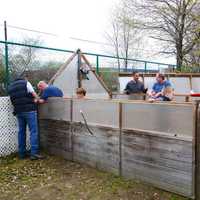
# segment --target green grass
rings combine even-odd
[[[53,200],[58,199],[65,200],[112,200],[133,200],[186,200],[186,198],[163,191],[137,181],[131,181],[115,175],[96,170],[87,166],[72,162],[66,161],[61,158],[49,156],[44,160],[38,161],[20,160],[14,155],[4,158],[0,158],[0,200],[29,200],[27,199],[36,200]]]

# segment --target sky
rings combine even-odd
[[[41,31],[46,32],[53,33],[58,36],[62,39],[68,40],[70,37],[83,39],[88,40],[102,41],[103,33],[107,24],[109,17],[109,13],[112,6],[119,0],[103,0],[99,1],[95,0],[48,0],[14,0],[7,0],[1,2],[0,13],[0,23],[1,25],[5,19],[8,25],[12,25]],[[16,37],[17,31],[19,34],[19,31],[9,29],[8,34],[8,38]],[[55,37],[51,37],[52,41],[58,39]],[[64,45],[67,45],[65,40]],[[47,35],[44,37],[48,37]]]
[[[63,48],[73,50],[80,48],[84,51],[99,53],[105,53],[110,47],[106,45],[91,43],[93,42],[84,42],[72,38],[79,38],[85,40],[96,41],[100,43],[106,43],[105,36],[105,32],[108,31],[109,22],[112,8],[121,0],[59,0],[9,0],[4,1],[2,0],[0,8],[0,25],[3,25],[3,21],[6,20],[8,25],[41,31],[42,32],[53,33],[53,35],[38,34],[15,29],[8,27],[8,40],[15,40],[20,41],[21,38],[30,37],[37,37],[41,39],[45,45],[58,48]],[[154,61],[170,63],[174,64],[174,60],[164,58],[160,57],[156,57]],[[3,39],[3,26],[0,26],[0,39]],[[152,47],[144,47],[151,51]],[[141,57],[140,59],[145,59]]]

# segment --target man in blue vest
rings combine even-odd
[[[39,140],[38,129],[37,112],[37,108],[36,103],[38,98],[32,86],[25,77],[26,76],[22,76],[19,78],[14,80],[10,85],[8,91],[12,103],[14,107],[14,115],[16,115],[18,122],[19,129],[18,134],[18,147],[19,157],[23,160],[26,156],[27,158],[26,143],[26,126],[28,125],[30,132],[30,141],[31,147],[30,156],[31,160],[35,160],[45,158],[39,154]]]

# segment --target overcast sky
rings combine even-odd
[[[69,39],[72,38],[77,38],[105,43],[105,39],[104,35],[109,23],[110,13],[114,5],[118,3],[121,0],[56,0],[7,0],[1,1],[0,12],[0,24],[2,25],[4,20],[6,20],[8,25],[10,25],[32,29],[55,34],[57,36],[53,36],[22,31],[8,28],[8,39],[20,40],[20,38],[27,37],[41,37],[46,46],[51,46],[74,50],[75,49],[80,48],[84,51],[90,51],[98,53],[106,53],[106,46],[77,40]],[[155,61],[168,62],[174,61],[163,58],[156,58]],[[3,39],[3,27],[0,26],[1,31],[0,38]]]
[[[109,17],[109,12],[112,7],[118,0],[103,0],[99,1],[95,0],[36,0],[14,0],[8,0],[4,1],[1,1],[0,12],[0,21],[2,25],[4,20],[6,20],[8,25],[13,25],[46,32],[54,33],[66,39],[70,37],[81,38],[87,40],[103,41],[103,33],[106,28]],[[16,36],[17,31],[9,29],[8,33],[8,37],[12,38]],[[52,40],[56,39],[52,37]]]

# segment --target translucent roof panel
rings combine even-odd
[[[94,97],[99,98],[108,98],[109,96],[106,90],[100,82],[92,71],[90,71],[88,75],[87,74],[88,80],[87,79],[83,79],[82,82],[82,86],[85,90],[86,88],[87,93],[87,97],[96,98]]]
[[[56,78],[53,84],[54,85],[60,88],[63,92],[65,96],[70,97],[74,95],[75,95],[76,89],[77,87],[78,89],[77,72],[77,68],[78,56],[75,56],[73,60],[68,64],[62,73],[58,76]]]
[[[156,81],[156,78],[154,77],[144,77],[144,84],[146,89],[147,87],[150,91],[152,89],[153,85]]]
[[[63,91],[65,97],[72,97],[76,96],[76,90],[78,87],[78,55],[76,55],[73,59],[65,68],[56,78],[53,84],[58,87]],[[86,96],[89,98],[109,98],[109,95],[107,91],[98,79],[93,72],[94,71],[89,71],[89,74],[87,74],[88,79],[84,79],[81,81],[82,85],[82,86],[86,91],[87,92]]]
[[[194,77],[192,79],[192,90],[196,93],[200,93],[200,78]]]
[[[190,80],[188,76],[188,78],[184,77],[170,77],[169,79],[172,84],[172,85],[174,89],[175,93],[182,94],[189,94],[191,90],[190,85]]]
[[[120,92],[123,92],[127,84],[131,79],[132,81],[132,77],[119,77],[120,88]]]

